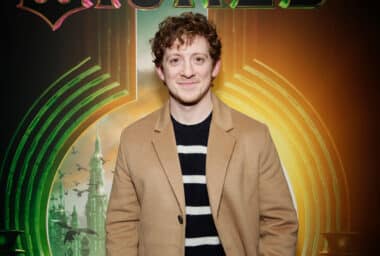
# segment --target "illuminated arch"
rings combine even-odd
[[[254,60],[244,65],[241,70],[237,70],[224,81],[216,86],[215,93],[229,105],[254,118],[266,123],[269,127],[287,174],[296,202],[300,223],[298,248],[297,255],[316,255],[321,246],[320,236],[321,232],[349,230],[350,218],[349,194],[346,175],[338,152],[332,138],[320,117],[313,107],[293,85],[277,72],[258,60]]]
[[[47,233],[47,208],[51,186],[58,169],[60,163],[74,142],[84,131],[88,127],[102,116],[121,105],[136,99],[136,71],[135,40],[136,36],[135,25],[135,12],[131,9],[127,9],[123,18],[115,21],[121,23],[115,28],[122,30],[122,34],[127,40],[112,41],[109,36],[105,36],[104,46],[116,46],[113,52],[107,48],[107,54],[114,54],[112,60],[127,70],[119,68],[116,73],[111,71],[110,59],[103,59],[97,56],[95,62],[88,57],[73,67],[51,84],[30,108],[21,121],[10,142],[0,170],[0,180],[4,187],[2,188],[4,201],[1,213],[5,230],[21,230],[25,231],[17,242],[17,246],[26,250],[29,255],[50,255]],[[99,28],[95,35],[101,36],[103,31]],[[121,51],[117,44],[128,46]],[[101,42],[102,38],[98,38],[98,47]],[[120,64],[115,56],[121,57]],[[100,56],[102,51],[97,51]],[[112,77],[116,77],[116,82]]]

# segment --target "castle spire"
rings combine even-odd
[[[101,148],[99,133],[99,130],[97,126],[96,133],[95,149],[94,155],[96,155],[100,157],[102,157]]]
[[[79,227],[78,216],[76,209],[76,208],[75,204],[73,207],[73,211],[71,215],[71,225],[73,228],[77,228]]]
[[[97,127],[94,152],[91,158],[89,167],[89,172],[90,176],[89,179],[88,198],[86,206],[87,227],[95,231],[98,234],[95,236],[89,236],[90,248],[90,255],[95,256],[105,256],[105,250],[104,246],[105,240],[105,220],[107,204],[107,196],[104,187],[104,171],[103,166],[104,162],[102,153],[99,133]]]

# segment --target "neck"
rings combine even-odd
[[[184,105],[180,103],[174,98],[170,97],[170,112],[173,117],[179,122],[186,125],[191,125],[199,123],[207,118],[207,116],[211,113],[212,109],[211,91],[209,91],[200,101],[193,105]]]

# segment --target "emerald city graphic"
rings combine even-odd
[[[49,239],[51,250],[55,256],[84,256],[88,255],[95,256],[101,256],[105,255],[105,229],[104,225],[105,221],[107,204],[107,194],[105,188],[104,170],[103,166],[107,160],[103,158],[99,136],[96,136],[95,148],[90,160],[88,168],[77,163],[74,170],[67,172],[59,171],[55,181],[49,203],[48,212],[48,227]],[[69,179],[73,172],[86,172],[87,179],[85,183],[76,181],[68,181],[74,184],[68,188],[64,186],[64,180]],[[81,207],[79,199],[76,206],[75,203],[70,210],[66,202],[70,196],[75,198],[86,197],[85,208],[83,212],[77,210]],[[72,147],[71,155],[78,155],[81,153],[76,149]]]

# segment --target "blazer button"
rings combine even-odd
[[[177,216],[179,224],[183,224],[183,217],[180,215]]]

